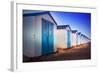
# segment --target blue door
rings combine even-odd
[[[48,40],[49,46],[48,44],[49,48],[49,53],[52,53],[53,51],[53,43],[54,45],[53,40],[54,40],[53,33],[53,23],[49,22],[49,35]]]
[[[45,55],[53,52],[53,24],[50,22],[44,19],[42,19],[42,55]]]
[[[71,36],[70,31],[67,31],[67,48],[70,48],[71,46]]]

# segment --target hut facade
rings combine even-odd
[[[57,24],[51,15],[50,12],[45,12],[41,11],[43,12],[35,11],[28,11],[30,10],[26,11],[24,9],[23,14],[23,54],[28,57],[35,57],[48,54],[52,53],[57,51],[56,46],[56,26]]]
[[[64,49],[72,47],[71,46],[71,29],[69,25],[60,25],[58,26],[57,27],[57,48],[61,48]]]
[[[72,39],[71,44],[72,42],[72,47],[77,45],[78,43],[78,37],[77,30],[72,30]]]
[[[77,38],[78,40],[77,45],[80,45],[81,43],[81,33],[79,31],[77,34]]]

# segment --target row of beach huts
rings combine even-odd
[[[46,11],[42,12],[44,11],[33,11],[29,10],[31,11],[24,10],[23,13],[23,55],[29,57],[35,57],[49,54],[57,52],[58,48],[66,49],[70,49],[71,47],[86,43],[90,42],[90,39],[86,36],[84,35],[80,32],[76,30],[72,30],[70,26],[71,25],[58,25],[56,21],[54,19],[50,13],[51,12]]]

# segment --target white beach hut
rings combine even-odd
[[[79,32],[78,31],[77,36],[78,41],[77,45],[80,45],[81,43],[81,33]]]
[[[56,52],[57,51],[56,46],[56,26],[57,24],[50,13],[51,12],[43,11],[39,11],[27,10],[23,10],[23,55],[29,57],[35,57],[44,55]]]
[[[71,46],[71,29],[69,25],[60,25],[58,26],[57,27],[57,48],[61,48],[64,49],[72,47]]]
[[[72,47],[77,45],[78,43],[78,35],[77,30],[72,30],[72,39],[71,37],[72,41],[71,39]]]

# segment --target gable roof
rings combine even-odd
[[[66,29],[68,27],[71,29],[69,25],[59,25],[58,24],[57,29]]]
[[[41,12],[35,12],[37,13],[33,12],[29,13],[24,13],[23,16],[37,16],[45,14],[48,14],[52,19],[57,26],[57,23],[50,13],[49,11],[43,11]]]
[[[76,33],[78,31],[76,30],[72,30],[72,33]]]
[[[90,40],[90,38],[83,34],[80,35]]]
[[[81,32],[78,32],[78,35],[81,35]]]

